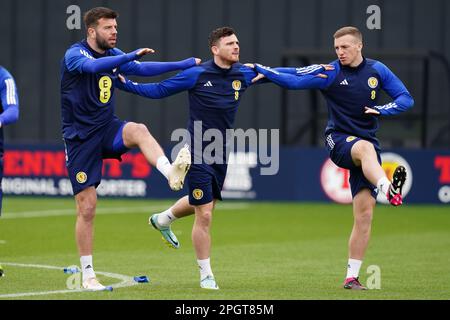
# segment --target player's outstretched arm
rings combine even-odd
[[[146,54],[153,53],[154,51],[153,49],[145,48],[136,50],[130,53],[112,56],[104,57],[96,59],[91,56],[87,52],[77,47],[68,50],[65,56],[65,62],[67,67],[69,71],[74,71],[76,70],[81,73],[93,73],[106,72],[111,70],[131,61],[139,59]]]
[[[192,57],[181,61],[167,62],[141,62],[133,61],[120,66],[119,73],[126,75],[147,76],[145,77],[160,75],[169,72],[179,70],[184,70],[200,64],[202,59]]]
[[[400,79],[386,66],[380,62],[377,62],[374,67],[380,75],[381,79],[381,84],[382,88],[393,100],[393,101],[384,105],[379,106],[375,106],[372,108],[366,108],[365,113],[370,114],[375,114],[388,115],[395,115],[408,110],[414,105],[414,100],[410,93]]]
[[[292,67],[280,67],[272,68],[275,70],[282,73],[287,73],[295,75],[317,75],[322,73],[326,71],[330,71],[335,69],[333,65],[329,64],[314,64],[304,67],[300,67],[296,68]]]
[[[255,71],[265,76],[266,78],[280,86],[287,89],[322,89],[328,86],[329,82],[332,77],[325,78],[321,76],[308,74],[300,76],[286,73],[279,72],[271,68],[267,67],[257,64],[255,64]]]
[[[329,77],[325,73],[325,71],[331,71],[335,69],[334,65],[324,64],[315,64],[305,67],[298,68],[288,67],[277,67],[272,69],[278,72],[290,74],[298,76],[315,75],[324,78]],[[251,84],[259,84],[268,82],[268,81],[263,74],[255,72],[255,64],[251,63],[247,63],[243,65],[248,68],[253,69],[254,74],[252,75]]]
[[[199,67],[194,67],[181,72],[175,76],[158,83],[139,83],[133,82],[120,75],[118,80],[115,82],[115,86],[119,89],[145,97],[153,99],[159,99],[176,94],[183,91],[193,88],[197,80],[199,75],[203,70]]]
[[[143,49],[139,49],[127,54],[116,56],[112,56],[95,59],[89,59],[82,64],[81,68],[82,72],[93,73],[105,72],[111,70],[120,66],[128,62],[139,59],[143,56],[149,53],[153,53],[154,51],[153,49],[145,48]]]
[[[0,114],[0,127],[13,123],[17,121],[19,117],[19,104],[17,91],[16,86],[14,80],[10,75],[5,72],[8,76],[6,77],[0,77],[1,81],[0,86],[0,95],[3,108],[4,111]]]

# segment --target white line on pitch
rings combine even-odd
[[[0,295],[0,298],[14,298],[19,297],[34,296],[56,294],[60,294],[80,292],[91,292],[83,289],[73,289],[69,290],[67,289],[65,290],[42,291],[34,292],[17,293],[9,294],[4,294]],[[103,275],[107,277],[121,280],[121,282],[111,285],[114,288],[129,287],[134,286],[138,284],[132,277],[115,273],[103,272],[96,271],[97,274]],[[58,270],[62,272],[64,268],[55,266],[34,264],[13,263],[3,262],[0,264],[7,266],[47,269]]]
[[[76,214],[75,208],[71,209],[64,209],[42,210],[35,211],[13,212],[8,212],[3,215],[1,219],[9,219],[30,218],[34,218],[54,216],[68,216],[72,215],[75,216]],[[154,210],[161,210],[166,207],[160,206],[148,206],[146,207],[131,207],[101,208],[97,208],[96,214],[118,214],[130,212],[130,213],[139,212],[144,212],[148,211],[150,213]]]
[[[75,208],[71,209],[64,209],[42,210],[33,211],[13,212],[7,212],[2,215],[1,219],[11,219],[30,218],[34,218],[56,216],[68,216],[72,215],[75,216]],[[133,207],[127,207],[105,208],[97,208],[96,214],[106,215],[111,214],[136,213],[146,212],[150,213],[154,213],[163,210],[167,209],[170,205],[151,205],[153,206]],[[250,204],[244,203],[218,203],[217,209],[222,210],[240,210],[248,208]]]

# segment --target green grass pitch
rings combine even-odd
[[[3,216],[0,220],[0,260],[6,275],[0,278],[0,299],[199,299],[203,300],[218,299],[236,300],[241,299],[297,300],[304,299],[450,299],[450,211],[448,206],[417,206],[407,205],[397,208],[380,205],[376,207],[370,244],[360,274],[363,284],[372,275],[366,271],[368,266],[375,265],[380,268],[381,288],[362,292],[347,291],[341,288],[346,269],[348,237],[352,226],[351,206],[325,204],[240,202],[226,201],[219,204],[214,214],[212,230],[212,267],[221,290],[211,291],[199,289],[199,276],[191,240],[192,216],[176,221],[172,228],[182,244],[179,250],[169,249],[162,241],[159,233],[147,225],[149,214],[167,208],[171,201],[121,200],[99,199],[97,216],[95,222],[95,240],[94,263],[96,271],[129,276],[148,275],[150,283],[115,288],[113,292],[65,292],[68,276],[60,269],[36,268],[29,265],[42,265],[60,267],[79,264],[74,236],[75,208],[74,199],[28,198],[6,197],[3,206]],[[100,278],[104,284],[115,284],[122,281],[101,273]],[[63,293],[47,293],[59,290]]]

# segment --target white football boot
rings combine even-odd
[[[84,289],[91,291],[103,291],[107,289],[108,288],[104,286],[95,278],[88,278],[87,280],[83,281],[83,283],[82,285]]]
[[[215,290],[219,290],[219,288],[213,276],[209,275],[208,275],[200,281],[200,287],[204,289]]]
[[[175,160],[172,164],[170,170],[168,174],[168,180],[170,188],[175,191],[180,191],[183,187],[185,177],[190,167],[191,163],[191,155],[188,144],[181,148]]]

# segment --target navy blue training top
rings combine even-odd
[[[328,109],[328,122],[325,131],[326,135],[335,131],[357,136],[372,142],[378,147],[379,145],[376,135],[379,125],[377,116],[365,114],[365,106],[378,110],[381,115],[395,115],[405,111],[413,106],[414,100],[400,79],[386,66],[378,61],[364,58],[361,64],[356,67],[342,66],[338,59],[330,63],[336,69],[323,72],[329,77],[325,79],[312,75],[295,74],[282,72],[260,65],[256,65],[256,70],[264,75],[270,80],[287,89],[320,89],[326,100]],[[379,106],[379,90],[384,90],[394,101]]]

